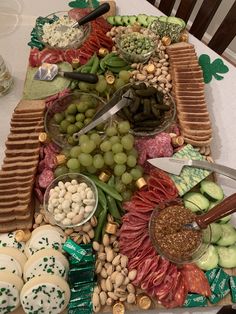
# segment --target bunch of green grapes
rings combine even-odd
[[[123,71],[120,71],[116,78],[114,83],[112,84],[108,84],[106,80],[104,75],[100,75],[98,76],[99,80],[96,84],[91,84],[83,82],[80,82],[78,85],[80,90],[83,91],[87,92],[91,91],[96,93],[100,96],[105,96],[113,94],[115,91],[122,87],[126,84],[129,83],[130,76],[130,72],[125,70],[121,70]]]
[[[80,136],[78,145],[71,148],[70,151],[63,151],[67,158],[67,164],[59,167],[55,171],[55,176],[68,172],[81,172],[86,171],[93,174],[98,173],[105,169],[110,170],[114,175],[116,184],[115,186],[118,192],[122,194],[123,198],[126,200],[131,197],[135,181],[141,177],[143,173],[141,167],[137,165],[137,159],[138,155],[136,150],[134,147],[134,139],[133,135],[129,133],[130,129],[130,125],[128,121],[122,121],[107,127],[105,131],[105,135],[102,136],[95,131],[89,134]]]

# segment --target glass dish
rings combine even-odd
[[[61,148],[69,147],[71,146],[68,142],[68,137],[67,133],[62,133],[60,130],[60,126],[54,121],[53,117],[55,113],[60,113],[67,109],[68,106],[72,103],[78,104],[81,101],[89,101],[94,105],[96,110],[100,109],[105,103],[101,98],[94,94],[89,94],[85,92],[76,91],[76,92],[67,95],[60,98],[55,101],[51,107],[49,107],[45,115],[44,122],[45,131],[49,136],[51,140]]]
[[[118,51],[123,59],[129,63],[146,63],[150,58],[155,51],[156,48],[155,35],[154,36],[150,34],[151,35],[146,35],[139,33],[138,33],[140,37],[149,39],[151,43],[154,43],[154,46],[150,48],[150,49],[148,52],[144,53],[136,53],[127,51],[127,49],[123,47],[122,46],[122,40],[135,33],[121,33],[116,36],[115,40],[118,50]]]
[[[201,242],[199,246],[187,257],[174,257],[169,254],[161,248],[159,244],[156,236],[157,234],[155,226],[159,218],[159,215],[161,211],[170,206],[181,205],[183,205],[181,200],[174,200],[176,201],[172,201],[160,204],[156,209],[154,209],[149,222],[149,235],[152,243],[155,248],[159,254],[170,261],[174,263],[179,264],[191,263],[197,260],[204,255],[211,241],[211,229],[209,225],[206,229],[201,229]],[[187,244],[187,241],[183,243]]]
[[[97,189],[93,181],[84,175],[77,173],[69,173],[60,176],[53,180],[49,186],[47,188],[44,195],[44,207],[46,212],[46,216],[51,224],[60,226],[62,229],[71,228],[77,227],[82,225],[89,221],[94,214],[96,210],[98,202],[98,194]],[[49,194],[51,189],[57,186],[60,181],[64,182],[62,183],[70,182],[74,179],[79,183],[86,183],[88,187],[90,187],[94,195],[95,199],[95,204],[93,209],[86,218],[85,218],[77,224],[65,225],[58,222],[54,219],[54,214],[50,212],[49,212],[48,208]]]
[[[163,95],[163,103],[165,104],[169,104],[170,106],[170,110],[165,112],[160,124],[154,130],[150,131],[135,131],[131,129],[131,133],[135,136],[140,137],[146,137],[155,136],[155,135],[164,131],[174,122],[176,115],[176,106],[173,97],[168,93],[164,94]],[[126,85],[122,87],[116,91],[113,97],[117,97],[117,101],[119,101],[124,93],[133,85],[131,84],[126,84]]]
[[[74,42],[70,44],[68,44],[62,47],[57,44],[53,45],[49,44],[49,43],[44,41],[42,37],[43,37],[43,25],[41,29],[38,29],[38,39],[48,48],[64,50],[65,49],[77,49],[81,47],[86,40],[90,34],[91,30],[91,23],[87,23],[83,25],[78,28],[82,31],[82,36],[78,36],[77,40]],[[51,19],[51,21],[55,21],[58,17],[58,19],[65,17],[68,17],[68,12],[66,11],[57,11],[59,12],[52,13],[45,17],[45,19]],[[78,20],[84,15],[79,16],[78,13],[76,17]],[[74,23],[77,20],[73,20]],[[54,36],[51,37],[55,37],[55,33]]]

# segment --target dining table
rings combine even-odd
[[[0,0],[0,53],[8,67],[13,77],[14,82],[8,93],[0,97],[0,162],[4,161],[5,141],[10,131],[10,120],[15,107],[22,97],[25,78],[27,70],[30,48],[27,44],[30,40],[30,35],[31,31],[34,26],[36,18],[40,16],[46,16],[53,12],[68,10],[68,1],[64,0],[42,0],[38,1],[26,0]],[[208,80],[205,85],[205,95],[212,126],[213,134],[213,139],[211,143],[211,156],[215,162],[221,164],[236,168],[236,67],[214,52],[205,44],[189,34],[189,42],[193,44],[198,56],[207,55],[208,63],[203,70],[207,72]],[[159,16],[164,14],[145,0],[116,0],[117,15],[136,15],[140,13]],[[196,314],[200,313],[209,314],[217,313],[220,308],[218,305],[213,307],[199,308],[189,309],[185,308],[166,310],[162,309],[146,311],[135,311],[136,314],[147,313],[152,314],[157,313],[178,313],[185,314],[189,313]],[[231,179],[218,175],[217,179],[222,186],[226,196],[230,195],[236,191],[236,183]],[[223,74],[219,69],[223,65],[226,70]]]

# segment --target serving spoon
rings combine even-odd
[[[236,193],[235,193],[225,199],[214,207],[208,212],[204,214],[196,216],[194,221],[190,223],[185,224],[182,228],[189,229],[199,230],[202,229],[206,229],[208,225],[235,212],[236,212]]]

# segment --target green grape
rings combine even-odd
[[[81,150],[80,146],[75,146],[71,148],[70,152],[70,156],[73,158],[78,158],[78,157],[81,152]]]
[[[73,136],[68,136],[67,141],[69,144],[73,146],[78,144],[78,142],[74,140]]]
[[[85,117],[88,118],[92,118],[93,117],[95,113],[95,109],[88,109],[85,113]]]
[[[80,101],[81,102],[77,104],[77,109],[79,113],[84,113],[88,110],[89,106],[89,103],[88,102],[84,102]]]
[[[94,174],[98,171],[97,170],[93,165],[86,167],[86,169],[89,173]]]
[[[121,79],[126,83],[128,83],[130,78],[130,72],[125,70],[121,70],[119,73],[119,78]]]
[[[78,128],[75,124],[70,124],[67,128],[67,134],[72,135],[77,132],[78,132],[79,129]]]
[[[116,181],[115,188],[116,189],[118,193],[124,192],[126,188],[126,185],[124,184],[119,180],[117,183]]]
[[[112,146],[112,143],[111,145],[110,141],[107,140],[105,141],[100,144],[100,148],[102,152],[107,152],[111,150]]]
[[[103,79],[101,79],[96,83],[96,87],[95,88],[97,92],[101,94],[104,93],[107,87],[107,83],[104,77]]]
[[[79,121],[78,121],[74,124],[77,126],[78,130],[82,129],[84,126],[83,122]]]
[[[89,154],[96,148],[96,145],[94,141],[90,140],[87,141],[82,143],[80,147],[81,147],[81,151],[84,153]]]
[[[74,170],[79,168],[80,164],[79,160],[76,158],[72,158],[67,161],[67,166],[70,170]]]
[[[129,121],[122,121],[118,123],[118,127],[119,133],[124,134],[128,133],[130,130],[130,125]]]
[[[114,160],[117,164],[122,165],[120,164],[125,164],[127,160],[127,155],[125,153],[121,152],[118,153],[114,155]]]
[[[132,155],[128,155],[127,161],[127,165],[131,168],[135,167],[137,163],[137,161],[136,157]]]
[[[123,201],[129,201],[131,199],[132,195],[132,191],[130,190],[126,190],[122,192],[121,191],[121,195],[123,199]]]
[[[74,115],[69,114],[66,116],[66,120],[70,122],[71,123],[75,123],[76,120]]]
[[[121,181],[126,185],[130,184],[132,182],[133,178],[131,174],[127,172],[126,172],[122,174]]]
[[[115,144],[120,142],[119,136],[115,136],[117,135],[110,137],[109,142],[110,140],[111,144]]]
[[[107,136],[111,137],[116,135],[117,134],[117,130],[116,127],[112,126],[108,126],[110,127],[107,127],[106,132]]]
[[[136,157],[136,160],[138,158],[138,154],[137,150],[133,147],[132,149],[127,151],[127,155],[131,155],[135,157]]]
[[[117,90],[125,85],[125,82],[120,78],[119,78],[115,80],[114,86],[116,90]]]
[[[114,157],[112,152],[110,151],[106,151],[108,152],[105,152],[103,156],[105,164],[109,166],[113,166],[114,162]]]
[[[99,131],[103,131],[104,129],[105,124],[103,123],[101,123],[95,128]]]
[[[77,113],[77,109],[76,104],[72,104],[74,103],[70,104],[67,108],[67,112],[70,114],[75,115]]]
[[[92,120],[91,118],[87,118],[84,120],[84,124],[85,126],[89,124]]]
[[[112,150],[114,154],[119,153],[123,151],[123,147],[122,144],[118,143],[116,143],[112,145]]]
[[[85,118],[85,115],[82,113],[78,113],[76,116],[76,121],[80,121],[83,122]]]
[[[93,165],[96,169],[100,169],[103,168],[104,164],[104,160],[101,154],[96,154],[95,156],[94,154],[93,161]]]
[[[85,134],[84,134],[80,136],[79,139],[79,143],[80,145],[85,142],[89,141],[89,136]]]
[[[83,166],[87,167],[92,166],[93,160],[92,156],[90,154],[86,153],[81,153],[78,158],[82,166]]]
[[[90,87],[88,83],[83,82],[79,82],[78,86],[81,91],[89,91],[89,87]]]
[[[58,177],[58,176],[68,173],[68,168],[64,165],[62,166],[58,166],[54,171],[54,177]]]
[[[121,176],[126,170],[126,166],[122,164],[117,164],[116,166],[115,164],[114,170],[114,174],[117,176]]]
[[[137,167],[133,168],[130,172],[130,173],[135,181],[139,179],[141,176],[142,178],[142,171]]]
[[[124,149],[129,150],[131,150],[133,147],[134,143],[134,139],[132,135],[128,134],[124,136],[121,139],[121,144],[123,145]]]
[[[64,120],[61,121],[60,125],[60,129],[62,133],[66,133],[67,132],[67,128],[70,124],[70,122],[64,119]]]
[[[58,124],[59,124],[63,121],[64,117],[65,116],[63,112],[59,113],[55,113],[53,119],[54,117],[55,122]]]
[[[101,138],[99,134],[95,133],[94,133],[90,135],[90,139],[94,141],[97,147],[98,146],[99,146],[101,142],[102,139]]]

